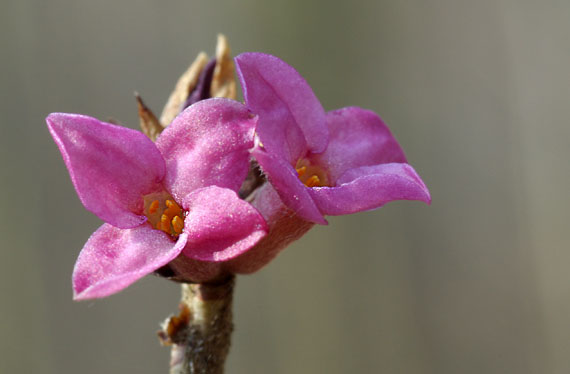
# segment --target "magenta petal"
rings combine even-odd
[[[216,186],[210,186],[193,191],[183,201],[183,208],[189,212],[185,218],[184,233],[188,235],[188,241],[183,253],[188,257],[196,260],[218,262],[229,260],[247,251],[267,234],[267,225],[260,213],[247,202],[240,199],[234,191]]]
[[[349,214],[377,208],[391,201],[398,200],[416,200],[423,201],[429,204],[431,200],[429,191],[419,176],[409,164],[403,163],[391,163],[372,166],[362,167],[349,170],[338,181],[336,187],[318,187],[311,189],[311,195],[322,213],[329,215],[338,215]]]
[[[276,57],[260,53],[243,53],[235,58],[237,71],[241,82],[245,100],[249,109],[260,116],[257,132],[265,148],[270,152],[286,159],[290,162],[294,162],[308,150],[317,153],[323,152],[327,145],[328,131],[326,125],[324,109],[308,84],[295,69]]]
[[[314,162],[327,168],[330,178],[334,183],[345,171],[362,166],[368,166],[392,162],[405,163],[406,158],[402,149],[386,125],[378,115],[371,111],[356,107],[347,107],[327,113],[327,122],[330,132],[329,143],[326,151],[321,154],[313,156]]]
[[[131,229],[119,229],[108,224],[102,225],[89,239],[82,250],[77,260],[73,274],[74,299],[79,300],[104,297],[119,292],[139,279],[170,262],[182,251],[187,239],[186,235],[181,235],[176,243],[167,234],[151,228],[150,224],[146,223],[138,227]]]
[[[249,149],[253,147],[254,133],[257,119],[247,109],[243,104],[228,99],[216,98],[197,102],[189,107],[174,119],[172,123],[163,132],[157,140],[156,144],[165,159],[167,171],[165,181],[165,186],[176,200],[180,201],[193,190],[210,185],[215,185],[238,191],[247,174],[249,166]]]
[[[134,130],[102,122],[94,118],[82,115],[73,114],[53,113],[46,118],[49,129],[61,152],[78,195],[85,207],[106,222],[121,228],[137,227],[147,219],[142,214],[143,206],[143,195],[160,189],[160,183],[165,173],[164,162],[160,153],[152,141],[143,134]]]
[[[299,179],[297,174],[294,168],[283,160],[273,157],[265,151],[256,149],[251,153],[260,165],[263,172],[267,174],[269,180],[279,195],[284,204],[302,218],[308,221],[326,225],[327,222],[315,204],[309,192],[310,188],[306,187]]]

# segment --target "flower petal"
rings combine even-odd
[[[180,201],[192,191],[196,189],[211,185],[216,185],[237,191],[241,185],[247,174],[249,166],[249,149],[253,147],[254,132],[257,120],[247,109],[244,105],[232,100],[220,98],[215,98],[197,102],[186,109],[163,131],[155,143],[165,159],[167,171],[165,179],[165,186],[176,200]]]
[[[49,129],[60,150],[80,200],[87,209],[106,222],[121,228],[137,227],[147,219],[142,215],[143,205],[142,195],[161,190],[160,183],[165,173],[165,165],[160,153],[152,141],[138,131],[102,122],[94,118],[75,114],[52,113],[46,119]]]
[[[79,300],[104,297],[119,292],[139,279],[170,262],[180,253],[186,244],[187,236],[181,234],[176,243],[166,234],[158,230],[152,229],[151,224],[146,223],[138,227],[131,229],[119,229],[108,224],[102,225],[89,239],[82,250],[77,260],[73,274],[74,299]]]
[[[270,183],[266,183],[256,190],[255,197],[251,204],[262,214],[266,221],[269,228],[269,233],[252,248],[243,254],[234,258],[227,262],[223,263],[224,269],[232,273],[241,274],[249,274],[257,271],[266,265],[278,255],[287,246],[301,237],[315,224],[303,219],[297,215],[292,213],[282,202],[274,188]]]
[[[269,181],[273,186],[279,195],[284,204],[302,218],[309,221],[325,225],[327,222],[315,204],[309,192],[310,189],[303,184],[299,179],[297,173],[293,167],[283,160],[277,158],[262,150],[257,149],[252,152],[252,154],[258,162],[263,172],[267,174]]]
[[[393,200],[416,200],[423,201],[429,204],[431,200],[429,191],[419,176],[409,164],[403,163],[391,163],[372,166],[367,166],[349,170],[339,179],[337,187],[315,187],[310,191],[313,198],[322,213],[329,215],[338,215],[349,214],[377,208]]]
[[[183,253],[188,257],[196,260],[218,262],[229,260],[247,251],[267,234],[267,226],[261,214],[247,202],[240,199],[234,191],[216,186],[210,186],[191,192],[183,201],[183,208],[189,212],[185,218],[184,233],[188,235],[188,241]]]
[[[271,153],[287,159],[292,164],[308,150],[317,153],[323,152],[326,147],[328,139],[328,131],[326,125],[324,109],[308,84],[295,69],[276,57],[260,53],[243,53],[235,58],[237,71],[241,83],[246,104],[251,111],[259,115],[259,123],[257,132],[264,147]]]
[[[405,163],[406,158],[402,149],[386,125],[378,115],[371,111],[356,107],[349,107],[327,112],[327,123],[330,133],[329,144],[324,153],[312,156],[315,163],[325,166],[333,183],[348,170],[354,168],[394,162]]]

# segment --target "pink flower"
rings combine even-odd
[[[249,163],[249,151],[253,146],[253,138],[257,119],[241,104],[227,99],[211,99],[196,103],[185,110],[163,131],[155,144],[140,132],[106,123],[84,115],[55,113],[47,117],[48,127],[61,152],[78,195],[85,207],[106,222],[90,237],[80,254],[73,273],[74,296],[76,300],[103,297],[118,292],[144,276],[175,260],[195,281],[205,281],[219,275],[222,263],[241,255],[257,243],[267,232],[266,223],[258,211],[236,195],[248,171]]]
[[[355,107],[344,108],[326,113],[308,84],[295,69],[274,56],[258,53],[245,53],[236,57],[237,70],[242,86],[246,104],[251,111],[259,116],[257,129],[258,143],[252,153],[285,205],[305,220],[326,225],[325,215],[343,215],[377,208],[393,200],[417,200],[430,203],[431,199],[427,188],[417,173],[407,162],[403,151],[382,120],[373,112]]]

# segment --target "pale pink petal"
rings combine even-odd
[[[391,163],[372,166],[367,166],[349,170],[338,180],[336,187],[316,187],[311,189],[310,193],[321,212],[327,215],[338,215],[349,214],[377,208],[391,201],[398,200],[419,200],[429,204],[431,200],[429,191],[419,176],[411,166],[405,163]]]
[[[327,113],[327,122],[330,132],[329,143],[325,152],[312,156],[312,161],[323,166],[328,170],[330,179],[334,183],[345,171],[362,166],[368,166],[392,162],[405,163],[406,158],[402,149],[386,125],[378,115],[371,111],[356,107],[348,107],[332,111]]]
[[[243,53],[235,58],[238,76],[241,82],[246,104],[251,111],[259,115],[259,123],[257,132],[263,145],[269,152],[287,160],[291,163],[308,151],[316,153],[322,152],[326,148],[328,133],[326,125],[324,109],[308,84],[295,69],[276,57],[260,53]]]
[[[187,236],[182,234],[175,243],[171,237],[163,232],[153,229],[148,222],[138,227],[131,229],[119,229],[108,224],[102,225],[89,239],[82,250],[75,265],[73,277],[74,300],[80,300],[105,297],[120,291],[146,275],[163,266],[175,258],[182,250],[186,243]]]
[[[241,185],[247,174],[249,166],[249,149],[253,147],[254,134],[257,118],[250,113],[244,105],[232,100],[220,98],[214,98],[197,102],[186,109],[164,130],[155,143],[165,159],[167,171],[165,179],[165,186],[176,200],[180,201],[192,191],[205,186],[214,185],[231,189],[237,191]]]
[[[196,260],[218,262],[229,260],[247,251],[267,234],[267,226],[261,214],[247,202],[240,199],[234,191],[216,186],[210,186],[193,191],[183,201],[183,208],[189,212],[185,218],[184,233],[188,235],[188,241],[183,253],[188,257]]]
[[[263,150],[255,149],[252,154],[258,162],[263,172],[267,174],[269,182],[272,184],[283,202],[291,210],[304,219],[313,222],[326,225],[327,223],[322,214],[318,209],[309,193],[310,189],[303,184],[299,179],[297,173],[293,167],[283,160],[272,156]]]
[[[53,113],[46,118],[49,129],[60,150],[78,195],[85,207],[106,222],[121,228],[136,227],[145,221],[146,217],[142,215],[143,205],[143,195],[160,190],[160,185],[165,173],[164,162],[160,153],[152,141],[138,131],[102,122],[94,118],[75,114]]]

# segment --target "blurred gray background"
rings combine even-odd
[[[394,202],[377,211],[330,219],[330,227],[317,227],[258,274],[238,278],[235,311],[236,328],[227,373],[570,373],[570,199],[568,195],[570,180],[570,1],[482,0],[331,1],[269,0],[3,1],[0,16],[1,213],[0,218],[0,373],[167,373],[169,349],[160,347],[155,334],[159,321],[177,309],[179,286],[150,276],[120,294],[98,301],[73,303],[70,278],[76,255],[100,221],[81,206],[59,153],[45,126],[44,117],[52,111],[83,113],[104,119],[112,117],[131,127],[138,127],[133,90],[138,90],[149,105],[159,113],[177,78],[200,49],[212,54],[218,31],[227,34],[234,52],[259,51],[275,54],[296,67],[307,79],[327,110],[353,104],[374,110],[386,120],[433,194],[433,206],[412,202]]]

